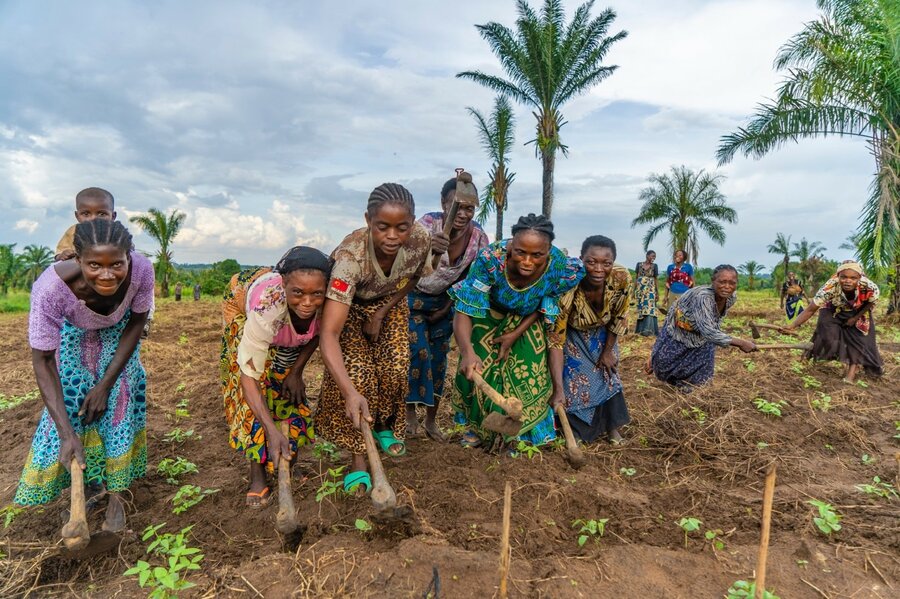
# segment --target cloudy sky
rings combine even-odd
[[[290,245],[305,242],[329,251],[347,232],[360,226],[368,192],[383,181],[400,181],[414,192],[420,213],[437,209],[440,185],[461,165],[474,173],[476,184],[483,186],[489,166],[465,106],[490,111],[493,93],[453,76],[467,68],[499,73],[497,63],[473,25],[495,20],[512,26],[516,15],[513,0],[295,2],[291,1],[58,1],[0,0],[0,210],[0,243],[53,245],[73,219],[74,193],[87,186],[101,186],[115,193],[120,220],[151,207],[185,211],[188,219],[174,246],[176,262],[207,262],[232,257],[245,264],[273,262]],[[564,108],[563,140],[572,151],[557,161],[554,217],[560,245],[575,249],[587,234],[604,233],[618,241],[620,262],[631,265],[642,257],[642,229],[630,229],[648,174],[679,165],[714,170],[717,140],[743,122],[758,102],[773,95],[780,77],[771,67],[779,45],[817,14],[814,0],[647,0],[611,3],[618,14],[613,30],[626,29],[630,35],[612,49],[607,61],[620,67],[612,77]],[[725,249],[701,238],[700,264],[778,261],[764,250],[778,231],[823,242],[832,258],[844,257],[838,246],[854,228],[874,165],[862,142],[831,139],[790,146],[759,161],[740,158],[721,170],[729,203],[739,212],[739,224],[728,228]],[[540,211],[541,167],[527,141],[533,137],[533,115],[519,105],[508,225],[520,214]],[[137,234],[138,248],[154,250],[151,239]],[[670,240],[663,238],[652,244],[663,251]]]

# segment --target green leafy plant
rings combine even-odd
[[[165,477],[168,483],[174,485],[179,484],[179,478],[186,474],[199,472],[195,464],[181,457],[176,458],[166,458],[160,461],[157,467],[157,473]]]
[[[744,360],[743,361],[744,365],[747,371],[751,373],[755,371],[757,366],[755,362],[751,359],[746,359]]]
[[[193,428],[185,431],[178,427],[176,427],[164,436],[164,441],[181,444],[188,440],[198,440],[202,439],[202,436],[195,434]]]
[[[813,522],[822,533],[826,535],[830,535],[835,532],[841,530],[840,520],[842,519],[842,516],[836,512],[830,504],[817,500],[810,500],[806,502],[818,509],[818,516],[813,516]]]
[[[355,520],[355,528],[362,532],[367,532],[371,531],[373,527],[369,522],[364,519],[359,518]]]
[[[619,471],[622,475],[630,477],[635,475],[636,473],[636,469],[631,467],[622,467]]]
[[[181,332],[178,339],[178,344],[181,345],[185,345],[188,343],[189,339],[186,333],[185,332]]]
[[[4,528],[8,528],[20,514],[24,512],[25,508],[14,504],[9,504],[0,510],[4,523]]]
[[[696,518],[690,517],[684,517],[675,523],[684,531],[685,548],[688,546],[688,534],[699,530],[702,523],[702,521]]]
[[[895,421],[894,423],[895,429],[897,432],[897,434],[893,435],[894,440],[895,439],[900,439],[900,421]]]
[[[810,375],[805,375],[802,377],[804,388],[818,388],[822,386],[822,384],[819,380],[814,377]]]
[[[768,443],[763,441],[760,441],[756,443],[758,449],[764,449],[769,447],[769,445]]]
[[[856,381],[856,385],[863,388],[868,388],[869,386],[870,385],[863,380],[860,379]]]
[[[321,485],[318,489],[315,498],[316,502],[322,502],[326,497],[336,496],[343,492],[343,490],[341,478],[346,467],[341,465],[340,467],[328,469]]]
[[[787,404],[782,400],[775,402],[771,402],[761,398],[757,398],[753,402],[759,412],[781,418],[782,414],[781,408]]]
[[[818,409],[823,412],[828,412],[831,408],[832,397],[820,391],[817,391],[818,397],[812,399],[811,404],[813,408]]]
[[[40,390],[34,390],[19,396],[8,396],[0,393],[0,411],[15,407],[27,401],[31,401],[40,397]]]
[[[589,539],[593,538],[595,543],[599,542],[599,538],[603,536],[605,532],[605,528],[610,518],[592,519],[588,520],[582,519],[577,519],[572,522],[572,527],[578,529],[579,535],[577,541],[578,546],[582,547]]]
[[[719,551],[724,549],[724,543],[720,538],[723,533],[723,531],[719,529],[713,530],[707,530],[704,535],[706,540],[710,541],[710,543],[714,550]]]
[[[804,365],[800,362],[796,361],[792,361],[790,366],[790,370],[797,374],[802,374],[804,371]]]
[[[855,485],[856,489],[869,495],[889,500],[900,497],[893,485],[883,481],[878,476],[874,476],[871,484],[863,484]]]
[[[861,459],[862,463],[866,465],[871,465],[875,463],[876,459],[871,457],[869,454],[862,454]]]
[[[756,589],[755,582],[750,582],[742,580],[739,580],[731,585],[727,592],[727,599],[755,599],[756,595]],[[765,590],[763,593],[763,599],[781,599],[772,592]]]
[[[139,587],[151,590],[148,596],[151,599],[167,599],[177,596],[178,592],[197,586],[184,578],[189,572],[199,570],[204,557],[199,548],[187,546],[187,538],[194,525],[188,526],[176,534],[168,533],[159,534],[159,530],[166,524],[148,526],[143,532],[142,541],[153,539],[147,548],[146,553],[158,559],[156,566],[149,561],[139,560],[136,565],[124,572],[124,576],[137,576]]]
[[[186,389],[186,383],[182,382],[175,388],[176,393],[183,393]]]
[[[516,447],[516,451],[520,453],[524,453],[529,459],[534,459],[535,455],[541,456],[542,454],[540,448],[535,445],[528,443],[524,441],[519,441]]]
[[[339,458],[339,452],[336,446],[330,442],[322,440],[317,440],[313,445],[312,450],[312,454],[314,458],[321,461],[327,459],[333,462]]]
[[[701,409],[695,406],[690,406],[690,409],[682,409],[681,412],[684,417],[689,417],[694,419],[697,423],[702,424],[707,420],[707,414]]]
[[[187,484],[181,486],[172,500],[173,506],[173,513],[180,514],[203,501],[208,496],[217,493],[220,489],[204,489],[199,486]]]

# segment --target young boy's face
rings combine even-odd
[[[115,220],[116,216],[112,203],[108,197],[84,197],[76,200],[76,209],[75,213],[76,219],[79,223],[93,220],[99,218],[110,220]]]

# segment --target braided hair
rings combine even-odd
[[[98,218],[76,224],[74,236],[74,246],[76,255],[81,256],[85,250],[96,246],[109,245],[117,247],[127,253],[131,252],[134,248],[131,234],[121,222]]]
[[[611,239],[602,235],[596,235],[586,238],[584,241],[581,248],[581,256],[584,256],[588,250],[594,247],[599,247],[609,249],[612,253],[614,260],[617,256],[617,251],[615,242]]]
[[[283,276],[294,272],[311,273],[318,272],[323,274],[327,282],[331,275],[332,261],[329,257],[317,249],[306,246],[295,246],[286,252],[275,266],[274,271]]]
[[[554,227],[550,219],[543,215],[536,215],[531,213],[526,216],[521,216],[511,230],[513,238],[520,232],[531,230],[536,232],[546,237],[552,243],[555,238]]]
[[[370,218],[375,216],[384,204],[396,204],[406,207],[411,215],[415,216],[415,203],[411,192],[402,185],[395,183],[384,183],[373,190],[368,199],[367,208],[367,212]]]
[[[737,275],[737,271],[736,268],[729,264],[720,264],[714,268],[712,273],[711,280],[715,280],[720,273],[728,271],[733,272]]]

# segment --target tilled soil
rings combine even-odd
[[[388,476],[410,516],[398,521],[380,521],[369,499],[330,495],[317,502],[316,493],[345,457],[304,448],[293,473],[294,495],[303,534],[283,539],[274,529],[277,500],[261,511],[244,508],[248,472],[244,459],[228,447],[219,383],[220,317],[216,302],[161,302],[141,356],[149,375],[148,436],[150,466],[147,477],[133,487],[128,508],[129,529],[117,553],[76,562],[53,555],[67,496],[45,507],[28,509],[16,517],[0,536],[0,595],[145,596],[135,579],[121,574],[147,555],[140,535],[147,525],[165,523],[169,532],[193,525],[190,541],[206,555],[200,572],[189,578],[198,585],[182,595],[201,597],[495,597],[504,483],[512,484],[510,597],[722,597],[733,581],[753,579],[760,532],[763,478],[768,465],[775,463],[777,473],[767,585],[783,598],[894,597],[900,590],[900,499],[873,498],[854,488],[877,477],[897,487],[900,474],[900,444],[894,422],[900,420],[900,358],[897,327],[880,327],[886,375],[861,387],[842,383],[838,364],[808,364],[788,351],[744,355],[736,350],[719,351],[715,383],[691,394],[680,394],[642,372],[653,341],[632,336],[623,340],[621,370],[632,420],[622,447],[602,443],[587,448],[588,464],[577,472],[567,464],[563,447],[516,458],[417,438],[409,441],[407,457],[384,460]],[[9,504],[42,406],[37,400],[0,412],[0,503]],[[10,397],[34,390],[24,315],[0,315],[0,393]],[[161,458],[185,456],[200,469],[180,481],[219,491],[181,515],[173,515],[171,500],[177,490],[154,470]],[[843,517],[841,530],[827,538],[814,527],[811,498],[829,502]],[[574,520],[608,519],[605,534],[579,545]],[[747,317],[777,319],[775,301],[771,311],[737,308],[728,324],[735,327]],[[322,364],[314,358],[305,377],[312,396],[321,382]],[[760,414],[753,399],[781,402],[782,417]],[[686,516],[700,519],[703,525],[687,537],[675,522]],[[181,443],[163,439],[176,427],[194,435]],[[186,398],[190,416],[176,419],[176,404]],[[449,407],[442,410],[442,427],[452,430]],[[100,528],[102,508],[90,516],[92,528]],[[721,547],[704,536],[714,530]],[[827,412],[813,405],[829,403]]]

